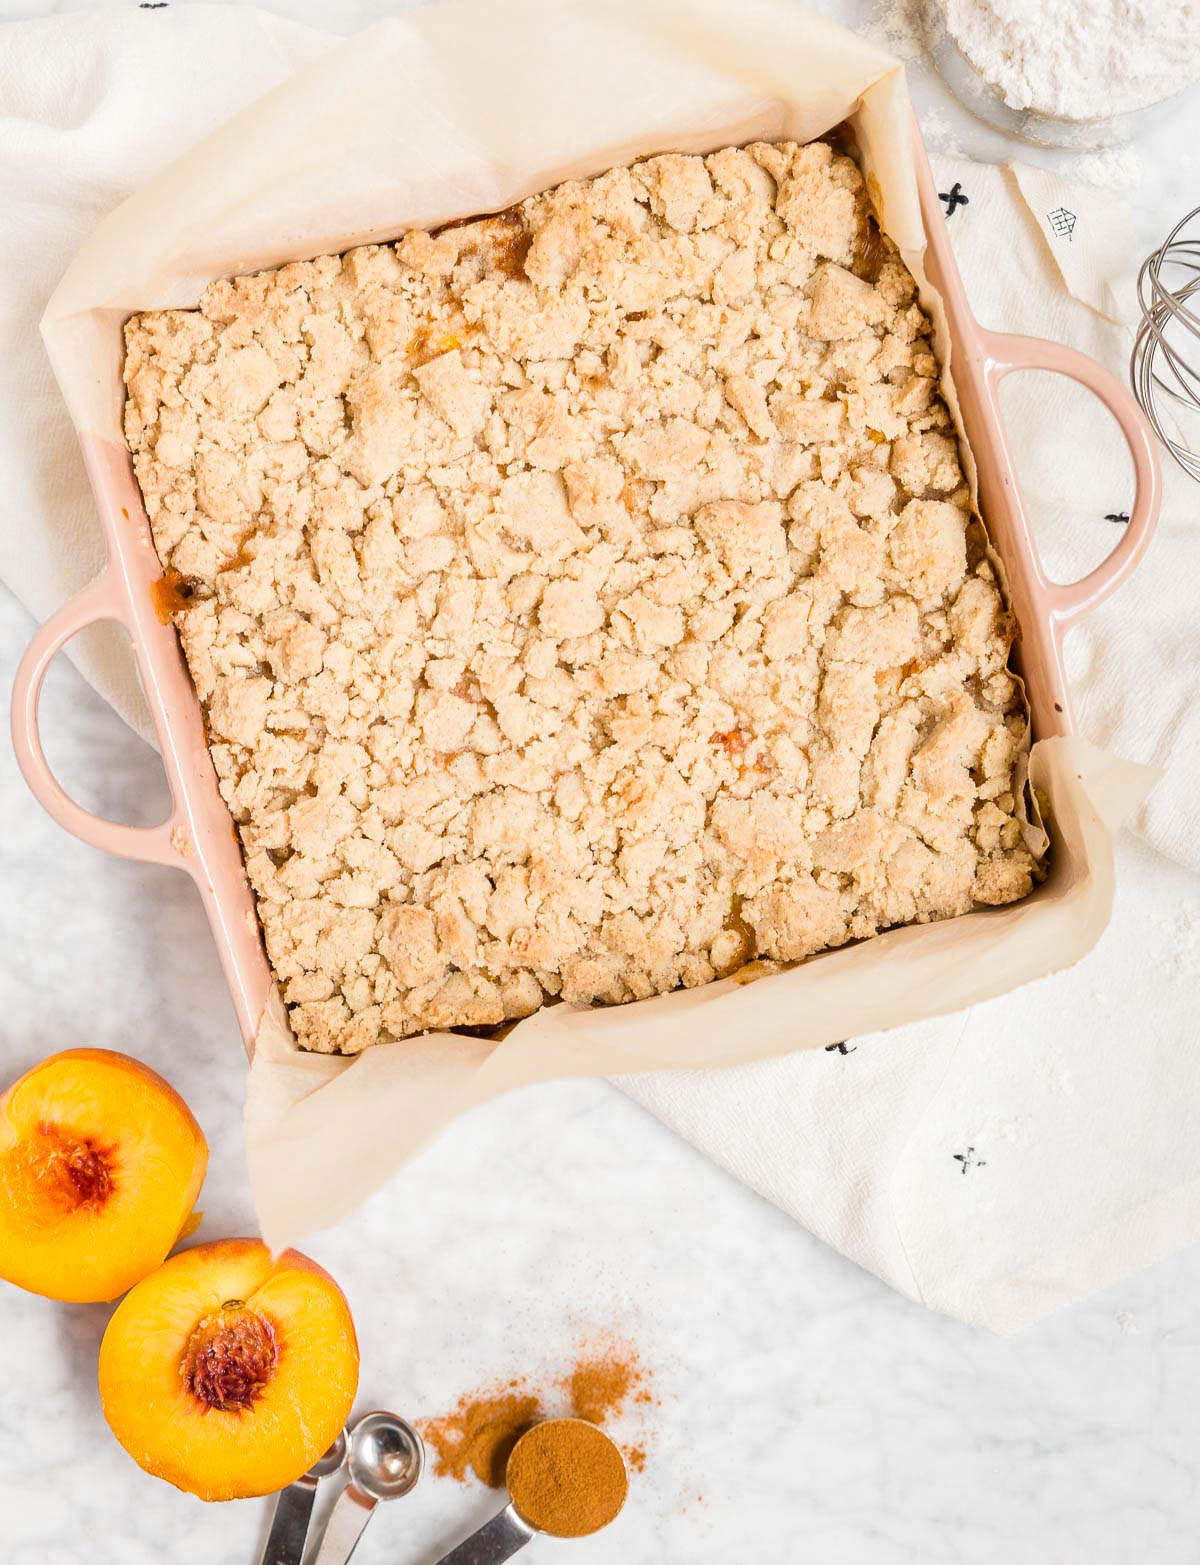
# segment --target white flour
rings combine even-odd
[[[1070,119],[1103,118],[1147,106],[1200,79],[1200,0],[942,0],[947,29],[976,69],[1016,109],[1030,109]]]

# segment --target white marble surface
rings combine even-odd
[[[604,1083],[537,1088],[473,1113],[354,1218],[308,1246],[347,1289],[364,1350],[360,1405],[436,1414],[476,1384],[518,1371],[553,1377],[587,1336],[608,1329],[637,1343],[659,1400],[640,1423],[649,1458],[626,1513],[608,1533],[570,1548],[572,1559],[627,1565],[824,1559],[834,1564],[1113,1565],[1138,1557],[1162,1565],[1200,1561],[1195,1526],[1199,1465],[1194,1410],[1200,1397],[1200,1253],[1193,1250],[1006,1343],[954,1324],[903,1301],[721,1174]],[[201,1240],[252,1227],[240,1142],[241,1056],[234,1020],[198,901],[182,876],[105,858],[62,834],[28,796],[6,748],[0,748],[0,1074],[7,1080],[54,1049],[85,1043],[129,1050],[170,1076],[200,1117],[212,1149]],[[142,1475],[109,1438],[98,1409],[93,1370],[108,1308],[58,1306],[0,1290],[5,1395],[0,1401],[0,1504],[6,1565],[250,1565],[264,1536],[265,1503],[206,1506]],[[158,763],[60,660],[44,701],[51,758],[82,803],[120,819],[147,823],[166,807]],[[495,1504],[490,1493],[430,1479],[405,1503],[380,1512],[356,1554],[356,1565],[426,1565]],[[919,74],[915,93],[934,143],[984,157],[1009,152]],[[1146,145],[1137,202],[1139,240],[1154,237],[1158,196],[1168,189],[1170,136],[1159,127]],[[19,606],[0,592],[0,701],[32,625]],[[338,25],[359,26],[387,8],[375,0],[339,4]],[[826,0],[819,8],[857,23],[870,20],[871,0]],[[32,0],[0,0],[0,20],[71,8]],[[290,0],[287,12],[328,27],[332,11],[315,0]],[[525,1558],[552,1558],[556,1545],[541,1542]]]

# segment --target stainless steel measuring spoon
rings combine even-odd
[[[343,1431],[332,1446],[308,1471],[279,1494],[269,1534],[261,1559],[261,1565],[301,1565],[318,1484],[321,1479],[336,1472],[346,1459],[347,1445]]]
[[[495,1515],[479,1529],[441,1558],[436,1565],[501,1565],[538,1534],[536,1529],[524,1522],[512,1503]]]
[[[516,1502],[511,1500],[507,1506],[491,1518],[480,1528],[439,1560],[436,1565],[500,1565],[536,1536],[565,1536],[565,1534],[545,1531],[527,1521],[518,1510]],[[563,1419],[545,1421],[526,1432],[514,1449],[514,1457],[525,1441],[539,1439],[557,1427],[580,1421]],[[592,1436],[610,1447],[612,1459],[624,1465],[619,1450],[603,1432],[588,1423]],[[619,1499],[610,1514],[588,1531],[597,1531],[614,1519],[624,1505],[625,1491],[622,1487]],[[526,1493],[526,1504],[529,1509],[531,1496]]]
[[[404,1420],[386,1410],[366,1414],[348,1431],[348,1482],[334,1504],[312,1565],[346,1565],[378,1501],[401,1498],[415,1486],[424,1468],[424,1448],[415,1430]]]

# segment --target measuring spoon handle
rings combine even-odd
[[[267,1542],[261,1560],[261,1565],[300,1565],[303,1555],[317,1487],[317,1479],[307,1474],[283,1490],[278,1498]]]
[[[362,1491],[351,1481],[346,1486],[333,1505],[318,1549],[311,1565],[346,1565],[354,1550],[376,1504],[375,1499]]]
[[[534,1537],[536,1533],[517,1514],[512,1504],[494,1516],[478,1530],[439,1560],[438,1565],[501,1565]]]

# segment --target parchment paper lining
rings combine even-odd
[[[925,278],[907,96],[900,65],[853,35],[782,0],[512,0],[503,7],[466,3],[413,12],[351,38],[230,122],[108,217],[81,251],[49,304],[42,330],[77,429],[121,441],[121,325],[134,310],[194,305],[209,281],[504,207],[556,183],[664,150],[705,152],[754,139],[808,141],[849,119],[881,220],[918,280],[945,371],[953,372],[943,308]],[[247,1154],[261,1226],[273,1246],[332,1222],[385,1181],[405,1159],[465,1109],[518,1086],[550,1078],[743,1063],[958,1009],[1073,963],[1093,945],[1110,916],[1114,830],[1145,794],[1154,774],[1069,737],[1035,743],[1029,757],[1031,782],[1048,809],[1051,844],[1049,877],[1025,902],[935,924],[897,929],[749,984],[732,979],[608,1010],[550,1006],[512,1027],[501,1042],[442,1033],[373,1048],[348,1060],[298,1050],[277,997],[268,1005],[254,1042],[246,1105]]]

